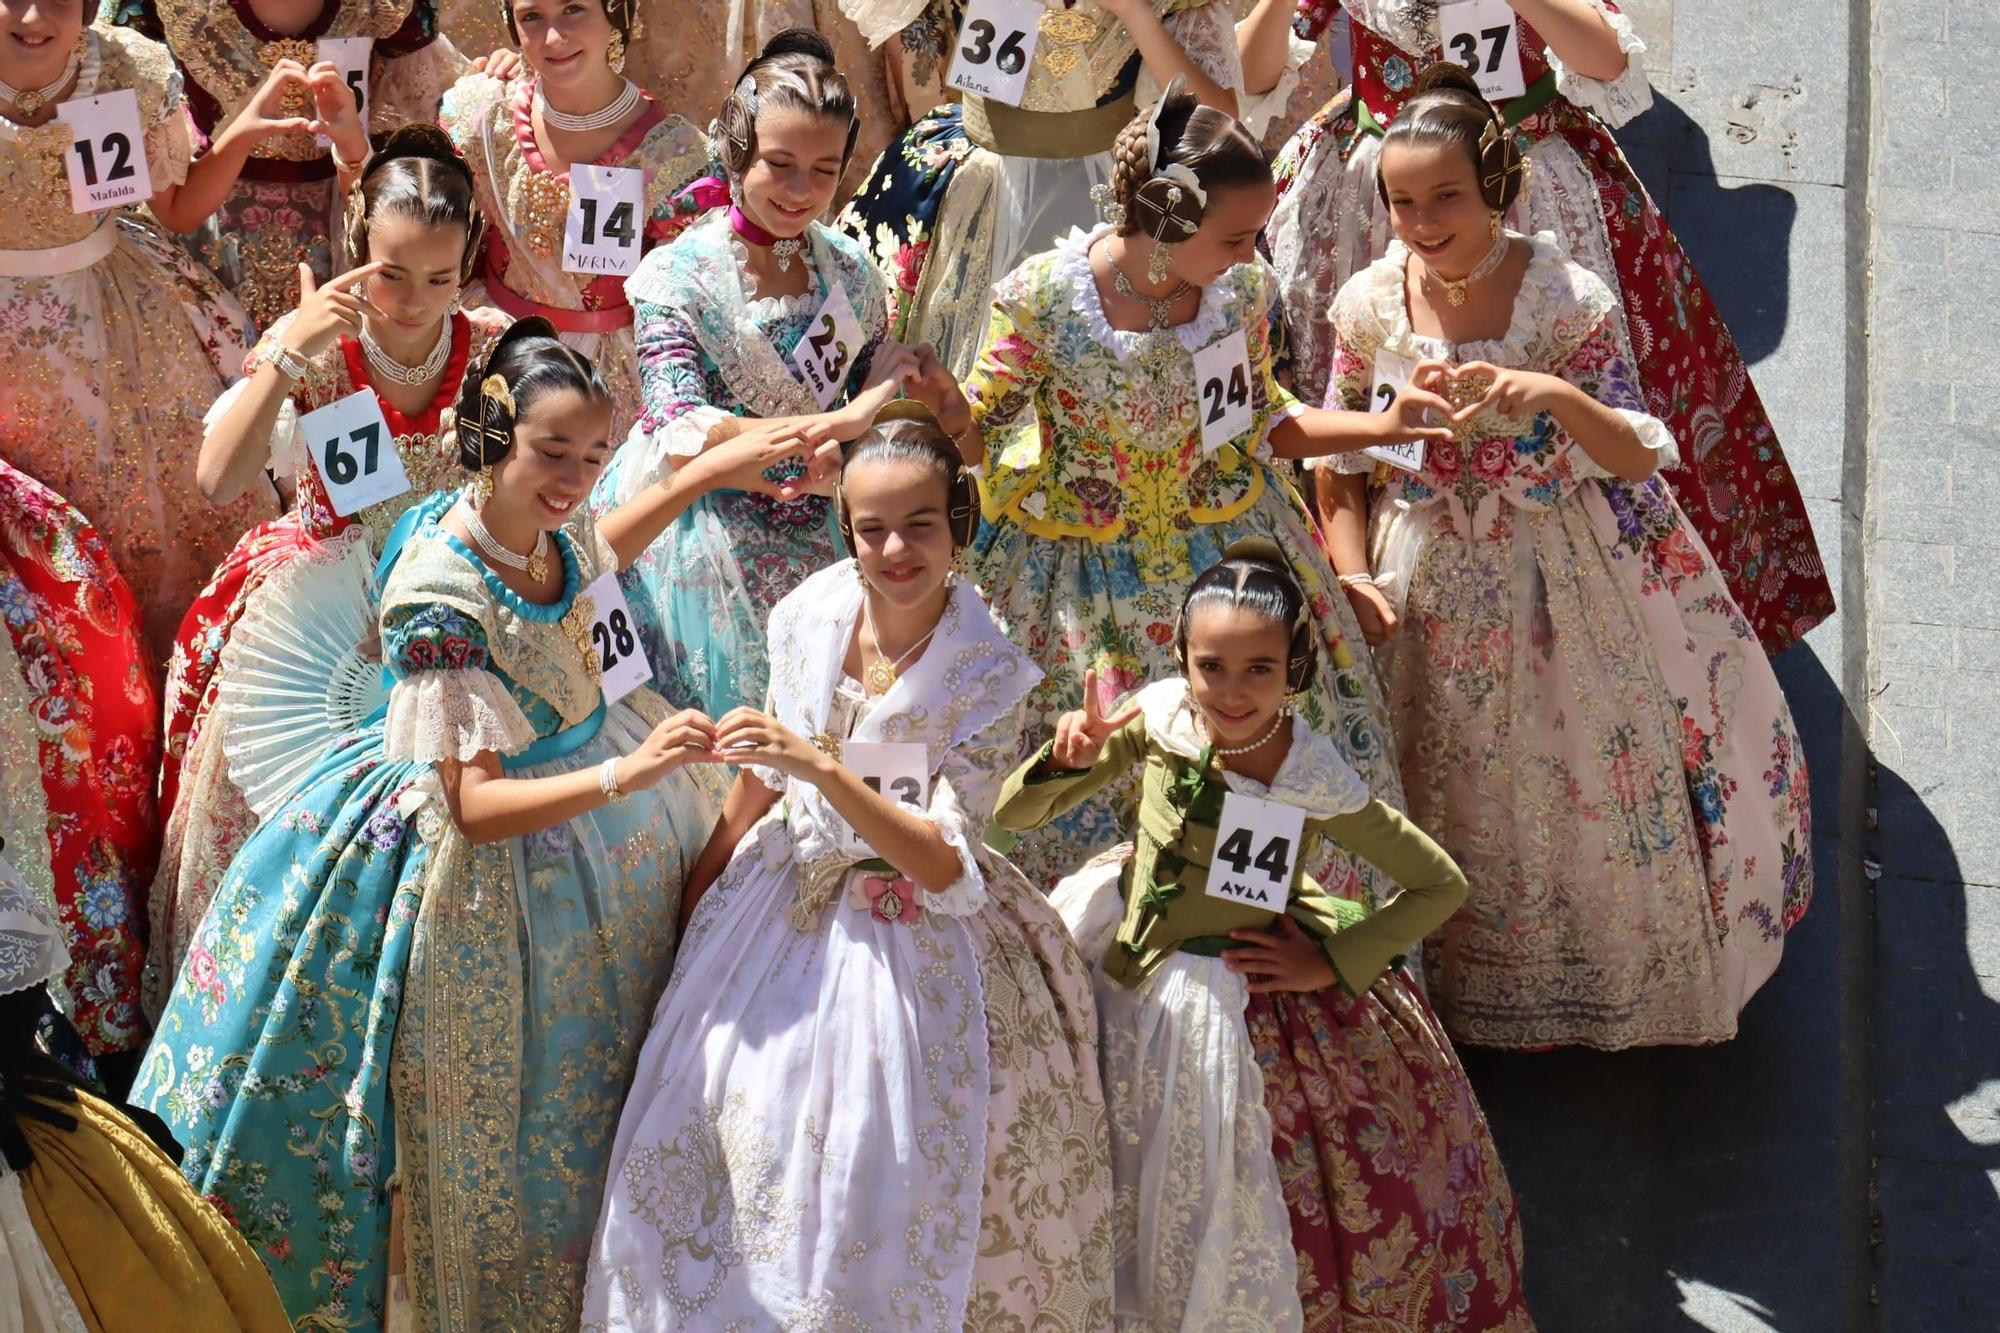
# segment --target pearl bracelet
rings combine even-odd
[[[309,362],[298,352],[280,343],[269,362],[294,383],[302,382],[306,377],[310,368]]]
[[[617,756],[604,759],[598,770],[598,777],[600,788],[609,804],[619,804],[627,798],[620,788],[616,770]]]
[[[1372,573],[1362,572],[1357,573],[1338,575],[1338,583],[1343,588],[1349,588],[1360,585],[1374,586],[1374,581]]]

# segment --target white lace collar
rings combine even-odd
[[[1228,772],[1226,779],[1231,788],[1304,809],[1310,817],[1324,819],[1362,809],[1371,798],[1365,782],[1343,757],[1330,738],[1312,729],[1297,713],[1292,720],[1292,745],[1269,788],[1243,775]],[[1169,753],[1186,760],[1198,760],[1208,743],[1201,730],[1185,678],[1175,677],[1149,684],[1136,697],[1151,741]]]
[[[1554,233],[1545,231],[1529,237],[1508,233],[1528,243],[1532,253],[1515,299],[1508,328],[1501,338],[1457,343],[1415,332],[1410,321],[1405,287],[1410,251],[1400,240],[1391,240],[1383,256],[1369,267],[1364,278],[1364,307],[1383,347],[1416,360],[1432,357],[1448,360],[1485,361],[1498,366],[1541,369],[1549,328],[1555,323],[1576,324],[1569,316],[1580,313],[1587,317],[1585,332],[1609,312],[1611,298],[1601,283],[1578,281],[1580,269],[1571,262]]]
[[[818,238],[810,234],[813,223],[808,228],[808,243],[798,256],[810,279],[806,290],[795,295],[761,296],[757,294],[757,279],[752,270],[748,246],[732,227],[725,226],[728,242],[735,257],[746,311],[750,318],[761,324],[775,323],[787,317],[807,313],[816,308],[821,288],[827,285],[815,261]]]
[[[1111,230],[1110,224],[1101,224],[1088,233],[1076,228],[1056,241],[1056,270],[1061,279],[1076,292],[1078,307],[1091,338],[1122,362],[1132,359],[1152,334],[1116,329],[1109,324],[1089,258],[1090,249],[1097,239]],[[1203,290],[1196,317],[1169,330],[1190,355],[1208,345],[1226,325],[1232,268]]]

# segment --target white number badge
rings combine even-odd
[[[1217,832],[1215,852],[1205,890],[1207,896],[1282,913],[1289,902],[1292,877],[1303,833],[1305,814],[1304,809],[1239,793],[1226,793]]]
[[[372,108],[370,78],[373,38],[368,37],[321,38],[317,45],[318,59],[333,65],[353,96],[360,123],[365,133],[369,125]],[[316,140],[322,146],[329,146],[331,141],[326,135],[317,135]]]
[[[298,425],[335,513],[344,517],[410,490],[411,484],[375,393],[365,388],[303,416]]]
[[[1250,428],[1253,418],[1250,389],[1250,371],[1246,335],[1240,330],[1194,354],[1194,366],[1204,452],[1212,453]]]
[[[1498,102],[1520,96],[1526,88],[1514,11],[1506,0],[1460,0],[1444,5],[1438,13],[1444,54],[1471,72],[1481,91],[1490,101]]]
[[[57,119],[71,128],[73,141],[64,158],[74,212],[82,214],[149,199],[153,191],[136,91],[123,89],[101,95],[62,103],[56,108]]]
[[[914,742],[872,742],[848,741],[842,746],[841,763],[873,791],[914,812],[921,813],[928,808],[930,775],[927,746]],[[841,848],[851,854],[875,854],[843,819],[840,834]]]
[[[861,326],[844,288],[835,280],[827,298],[794,348],[791,359],[799,378],[814,394],[821,408],[827,408],[841,393],[863,342]]]
[[[1370,411],[1387,412],[1417,367],[1415,362],[1398,354],[1378,350],[1375,361],[1375,377],[1371,394]],[[1370,447],[1363,450],[1366,455],[1407,471],[1420,472],[1423,466],[1425,443],[1421,440],[1412,440],[1404,443]]]
[[[600,660],[602,699],[609,706],[651,680],[650,664],[639,638],[632,612],[614,573],[607,572],[594,581],[584,592],[592,599],[593,613],[591,643]]]
[[[948,86],[1017,107],[1022,99],[1040,32],[1039,22],[1047,10],[1038,0],[971,0],[965,9],[947,82]]]
[[[571,202],[566,221],[562,269],[568,272],[595,275],[630,275],[639,265],[645,216],[645,176],[642,169],[578,164],[569,168]]]

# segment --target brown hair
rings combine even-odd
[[[606,19],[618,34],[628,39],[637,36],[643,25],[635,11],[635,0],[600,0]],[[517,50],[520,44],[517,21],[514,12],[514,0],[499,0],[509,35]]]
[[[960,451],[927,410],[908,400],[897,400],[885,406],[868,429],[844,449],[843,472],[868,463],[912,463],[935,475],[947,488],[947,520],[954,551],[969,547],[976,535],[981,517],[977,481],[964,465]],[[843,542],[851,553],[855,544],[843,486],[835,491],[836,522]]]
[[[475,205],[473,176],[446,133],[435,125],[411,124],[397,130],[369,159],[348,200],[343,220],[345,243],[356,264],[368,257],[368,224],[378,217],[410,217],[432,227],[462,226],[467,234],[460,269],[460,283],[469,280],[484,230],[483,217]]]
[[[1181,165],[1192,171],[1204,188],[1268,184],[1274,179],[1262,146],[1239,121],[1223,112],[1201,104],[1178,76],[1159,100],[1121,130],[1111,149],[1114,164],[1110,188],[1119,235],[1143,234],[1172,242],[1192,234],[1201,221],[1204,209],[1180,184],[1159,173],[1168,166]],[[1156,159],[1148,156],[1148,129],[1157,114],[1159,147]]]
[[[1431,145],[1459,145],[1473,163],[1482,199],[1495,211],[1503,211],[1518,197],[1526,182],[1529,165],[1498,112],[1480,91],[1473,77],[1460,65],[1446,60],[1427,66],[1414,83],[1412,93],[1384,135],[1383,150],[1394,144]],[[1378,195],[1387,203],[1387,188],[1382,179],[1378,157],[1376,176]]]
[[[718,155],[729,177],[738,181],[749,168],[757,152],[756,122],[760,112],[786,106],[819,117],[847,120],[848,127],[842,162],[843,170],[853,151],[860,126],[856,102],[846,78],[835,69],[833,50],[825,38],[810,28],[790,28],[777,33],[742,71],[723,103],[710,133]]]

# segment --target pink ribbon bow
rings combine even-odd
[[[870,875],[864,878],[863,887],[870,913],[884,922],[912,923],[918,915],[917,887],[911,879],[899,877],[893,879]]]

